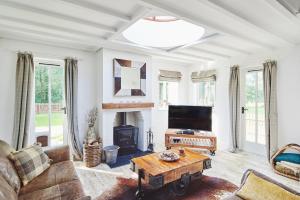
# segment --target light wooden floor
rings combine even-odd
[[[300,182],[295,181],[278,175],[273,172],[265,158],[257,155],[244,152],[237,153],[233,153],[222,151],[218,151],[215,156],[212,156],[212,168],[203,172],[206,175],[218,177],[228,180],[237,185],[239,185],[243,172],[249,168],[254,169],[298,191],[300,191]],[[93,198],[99,195],[104,191],[108,189],[116,183],[116,177],[120,176],[125,177],[130,177],[137,178],[136,174],[131,172],[128,165],[112,169],[105,164],[101,164],[94,168],[85,168],[82,162],[74,162],[75,166],[84,188],[86,194],[92,196]]]

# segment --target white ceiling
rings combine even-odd
[[[275,0],[175,0],[55,0],[0,0],[0,37],[45,43],[90,51],[95,51],[100,48],[105,47],[148,54],[161,58],[188,63],[203,62],[210,62],[242,55],[248,55],[262,51],[269,51],[281,48],[291,47],[300,43],[300,17],[293,14]],[[171,49],[163,49],[147,48],[127,42],[122,36],[122,31],[141,18],[157,14],[174,16],[206,28],[206,34],[201,40],[194,44]]]

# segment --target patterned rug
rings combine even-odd
[[[145,196],[144,200],[218,200],[223,198],[229,195],[237,189],[237,186],[223,179],[207,176],[201,176],[203,177],[193,180],[190,184],[187,193],[182,197],[177,197],[166,187],[157,190],[153,190],[144,186]],[[137,187],[137,180],[133,179],[118,178],[117,184],[112,187],[111,189],[107,190],[100,196],[95,200],[135,200],[135,194]]]

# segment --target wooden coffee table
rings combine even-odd
[[[155,153],[148,155],[132,159],[131,162],[131,170],[138,174],[138,188],[136,193],[137,199],[143,199],[144,194],[142,188],[142,180],[147,184],[151,185],[154,188],[158,188],[162,187],[166,185],[170,185],[174,193],[178,195],[184,195],[189,184],[191,179],[191,175],[198,175],[202,174],[203,170],[206,169],[211,168],[211,160],[209,157],[187,149],[185,149],[185,155],[180,157],[178,161],[173,162],[169,162],[163,161],[159,159],[159,153]],[[178,153],[178,149],[172,149],[171,151]]]

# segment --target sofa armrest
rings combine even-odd
[[[86,196],[78,198],[75,200],[91,200],[91,197],[89,196]]]
[[[61,146],[47,149],[44,151],[48,156],[48,157],[54,161],[51,163],[56,163],[64,161],[70,160],[70,153],[69,146],[65,145],[66,146]]]

